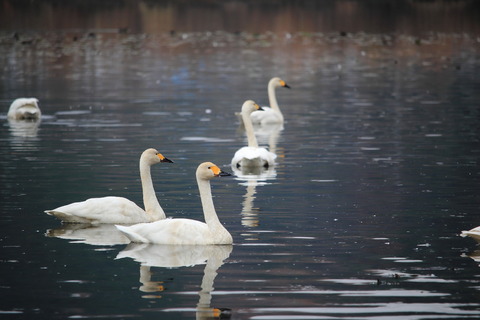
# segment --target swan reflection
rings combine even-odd
[[[218,270],[230,255],[233,248],[231,245],[173,245],[143,244],[131,243],[117,255],[116,259],[130,258],[140,263],[140,279],[141,285],[139,290],[143,292],[162,292],[164,289],[164,281],[152,281],[150,267],[157,267],[172,268],[205,264],[204,273],[199,294],[199,299],[196,309],[196,319],[224,319],[228,318],[230,313],[228,309],[220,309],[211,307],[211,294],[214,289],[213,285]],[[147,298],[153,298],[150,294]]]
[[[97,246],[107,246],[122,245],[130,243],[129,239],[116,229],[114,225],[104,224],[99,225],[81,224],[65,224],[58,228],[47,230],[45,235],[48,237],[54,237],[68,240],[72,243],[82,243]]]
[[[256,190],[257,186],[263,186],[269,184],[268,180],[274,180],[276,177],[276,172],[275,167],[263,168],[236,168],[232,165],[232,169],[240,185],[246,186],[246,191],[242,205],[242,209],[241,213],[242,219],[242,225],[249,227],[257,227],[259,224],[259,208],[254,207],[253,203],[257,192]]]
[[[13,149],[21,151],[22,150],[35,151],[39,148],[37,146],[39,139],[37,136],[41,120],[25,120],[7,119],[10,127],[10,135],[11,133],[10,143]]]
[[[254,131],[260,145],[264,145],[264,144],[269,146],[269,151],[276,154],[279,157],[283,156],[278,153],[277,146],[279,138],[280,138],[281,132],[284,128],[282,123],[269,123],[260,126],[258,125],[254,125]]]

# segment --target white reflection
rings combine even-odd
[[[236,176],[236,180],[241,180],[240,185],[246,186],[246,191],[242,205],[242,209],[241,213],[242,217],[242,225],[249,227],[257,227],[259,224],[259,209],[254,206],[254,199],[257,192],[256,190],[257,186],[262,186],[269,184],[268,180],[272,180],[276,178],[276,172],[275,167],[263,168],[264,167],[246,168],[238,168],[231,166],[232,170]]]
[[[129,239],[116,229],[114,225],[106,224],[97,225],[81,224],[65,224],[58,228],[47,230],[45,235],[49,237],[54,237],[68,240],[72,240],[71,243],[82,243],[97,246],[106,246],[121,245],[130,243]]]
[[[282,157],[279,153],[278,155],[277,144],[280,137],[280,133],[284,128],[282,123],[270,123],[260,126],[254,125],[255,136],[256,134],[258,141],[260,145],[268,144],[270,152],[277,154],[277,157]]]
[[[228,245],[173,245],[143,244],[131,243],[117,255],[116,259],[126,258],[130,258],[140,263],[140,281],[142,284],[139,289],[143,292],[160,292],[164,290],[163,282],[151,280],[151,267],[163,267],[170,268],[206,264],[204,270],[196,311],[196,319],[216,319],[229,317],[229,310],[225,309],[211,308],[211,294],[214,289],[214,280],[217,275],[217,271],[223,264],[225,259],[229,257],[234,246]],[[150,298],[153,296],[146,296]]]
[[[37,144],[39,140],[37,136],[39,127],[41,121],[40,119],[34,120],[26,119],[28,120],[18,120],[9,118],[8,121],[9,123],[11,136],[10,141],[12,148],[16,150],[22,150],[35,151],[37,148]]]

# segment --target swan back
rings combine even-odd
[[[38,99],[34,98],[19,98],[14,100],[10,106],[7,117],[11,119],[22,120],[36,120],[41,117],[41,113],[40,109],[38,105]]]

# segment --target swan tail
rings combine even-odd
[[[145,238],[138,234],[133,231],[130,227],[126,226],[119,225],[115,225],[116,228],[124,234],[132,241],[130,242],[141,243],[149,243],[149,241]]]

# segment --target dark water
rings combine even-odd
[[[190,30],[183,32],[119,32],[108,29],[78,29],[74,19],[69,27],[41,29],[32,17],[28,31],[12,23],[2,31],[0,42],[0,102],[3,109],[0,130],[0,314],[2,319],[89,319],[94,318],[213,319],[213,308],[231,308],[231,319],[464,319],[480,317],[480,282],[475,240],[458,236],[461,231],[480,225],[479,210],[480,55],[478,33],[432,28],[420,34],[393,32],[338,32],[315,27],[315,32],[245,32]],[[65,226],[42,211],[91,197],[110,195],[124,196],[142,205],[137,165],[140,152],[153,146],[176,163],[157,165],[152,171],[157,195],[168,216],[203,219],[194,174],[197,164],[209,160],[230,171],[230,158],[246,141],[234,115],[247,98],[267,105],[266,84],[272,76],[281,76],[293,89],[277,89],[277,96],[286,119],[284,130],[258,134],[263,144],[269,144],[278,155],[276,168],[260,177],[219,178],[211,183],[218,215],[234,238],[234,246],[190,247],[130,245],[112,227]],[[23,96],[38,97],[44,116],[40,124],[11,123],[5,116],[12,99]],[[128,6],[97,10],[130,19]],[[281,7],[277,21],[291,21],[280,13],[289,11]],[[456,10],[472,2],[458,1]],[[429,6],[423,2],[416,8],[422,12]],[[61,10],[56,5],[43,9]]]

